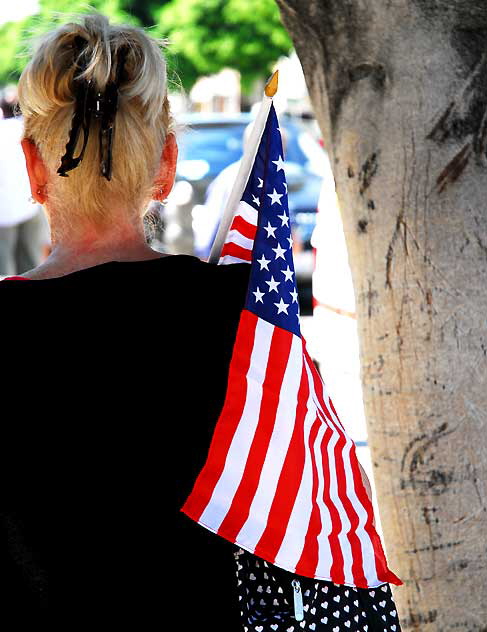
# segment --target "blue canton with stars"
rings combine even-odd
[[[276,113],[272,104],[252,170],[241,199],[258,211],[258,226],[253,245],[250,280],[245,308],[266,321],[300,336],[299,307],[292,251],[292,240],[288,206],[287,189],[284,168],[282,143]]]

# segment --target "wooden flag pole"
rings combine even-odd
[[[265,88],[265,93],[253,125],[249,139],[244,151],[236,178],[228,199],[225,208],[208,260],[209,263],[218,263],[220,255],[233,219],[245,188],[260,142],[265,126],[273,98],[277,90],[278,84],[278,71],[276,71],[269,80]]]

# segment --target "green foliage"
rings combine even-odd
[[[268,77],[273,63],[282,55],[290,52],[291,42],[279,19],[279,13],[274,0],[40,0],[40,8],[37,14],[18,22],[5,24],[0,29],[0,85],[17,80],[29,56],[28,40],[47,31],[68,20],[70,15],[91,12],[95,9],[116,22],[133,23],[152,28],[150,32],[159,37],[168,37],[171,43],[167,51],[169,74],[177,76],[185,88],[189,89],[200,75],[215,73],[225,67],[233,67],[241,73],[243,90],[248,90],[255,79]]]
[[[7,23],[0,27],[0,85],[15,82],[20,74],[24,63],[22,59],[18,56],[20,52],[20,44],[22,37],[25,21]]]
[[[120,0],[120,8],[135,17],[143,27],[150,27],[154,25],[155,21],[154,16],[159,8],[167,4],[172,0]]]
[[[179,72],[183,85],[189,88],[198,76],[217,72],[224,67],[233,67],[241,73],[243,90],[248,90],[255,79],[268,77],[271,71],[271,65],[282,55],[290,52],[292,45],[290,39],[280,21],[278,10],[274,0],[173,0],[161,9],[158,14],[158,27],[161,36],[167,36],[170,41],[169,56],[172,61],[176,57],[180,68],[174,68]]]
[[[89,6],[85,0],[41,0],[38,13],[18,22],[4,24],[0,29],[0,85],[15,82],[18,78],[29,57],[30,42],[38,36],[69,20],[74,15],[99,11],[115,22],[138,23],[138,21],[122,8],[120,0],[90,0]]]

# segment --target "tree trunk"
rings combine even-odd
[[[480,0],[277,0],[284,23],[292,36],[305,73],[310,94],[330,154],[340,202],[357,303],[364,399],[375,480],[389,565],[405,583],[393,591],[404,631],[487,631],[487,516],[486,501],[487,453],[487,2]]]

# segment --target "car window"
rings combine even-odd
[[[318,175],[322,175],[327,157],[319,144],[307,130],[300,125],[283,123],[287,133],[287,140],[285,152],[285,161],[296,163]]]
[[[243,151],[243,136],[246,124],[235,124],[217,123],[215,124],[195,125],[186,130],[182,136],[178,138],[179,150],[179,160],[183,161],[188,160],[205,160],[209,165],[209,175],[216,175],[227,166],[241,158]]]
[[[317,175],[322,177],[329,169],[329,164],[327,156],[324,150],[309,132],[302,132],[297,137],[297,141],[301,149],[307,157],[307,169]]]
[[[302,150],[298,141],[298,131],[295,126],[292,126],[285,123],[280,125],[285,128],[285,136],[286,138],[284,151],[285,155],[284,158],[286,162],[294,162],[304,167],[307,162],[307,158],[305,154]]]

